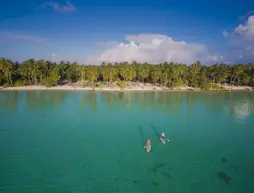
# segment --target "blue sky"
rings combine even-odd
[[[254,35],[252,15],[254,16],[254,2],[250,0],[238,1],[234,0],[194,1],[168,1],[130,0],[126,1],[112,0],[89,1],[73,0],[68,1],[54,0],[30,0],[18,1],[10,0],[1,2],[0,15],[0,56],[20,61],[32,58],[38,59],[42,58],[51,60],[53,55],[53,60],[58,61],[62,60],[77,61],[83,63],[98,63],[102,61],[116,62],[124,60],[136,60],[154,63],[167,60],[171,61],[189,63],[199,59],[204,63],[227,62],[253,62],[254,54],[254,47],[252,46]],[[135,43],[130,43],[133,39]]]

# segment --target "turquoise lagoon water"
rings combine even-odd
[[[9,193],[140,193],[233,193],[254,193],[254,92],[90,92],[74,91],[70,92],[60,91],[5,91],[0,93],[0,192]],[[163,130],[171,141],[165,145],[160,143],[158,135]],[[150,136],[152,143],[152,149],[150,153],[146,153],[144,147],[145,141]]]

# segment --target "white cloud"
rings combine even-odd
[[[118,44],[118,42],[116,41],[106,41],[102,42],[98,42],[95,44],[102,46],[113,46]]]
[[[239,17],[239,19],[241,22],[244,21],[250,16],[254,14],[254,10],[250,10],[244,15]]]
[[[159,40],[157,39],[164,41],[162,40],[166,40],[168,37],[167,35],[157,34],[141,34],[137,35],[130,35],[126,36],[125,40],[129,41],[133,41],[137,43],[152,43],[152,41],[156,39]]]
[[[243,25],[241,24],[237,27],[235,28],[234,33],[234,34],[239,35],[241,35],[244,39],[249,40],[254,40],[254,16],[250,16],[247,21],[247,23]]]
[[[51,1],[47,3],[46,2],[45,6],[49,6],[50,7],[54,10],[58,12],[63,13],[72,12],[76,10],[76,8],[70,1],[66,1],[65,4],[61,4],[56,2]]]
[[[210,55],[208,50],[206,46],[202,44],[189,44],[182,41],[180,42],[175,41],[170,37],[166,35],[158,34],[140,34],[138,35],[128,35],[125,39],[129,42],[125,43],[121,42],[116,45],[115,46],[105,50],[100,54],[96,57],[90,57],[90,59],[96,59],[96,63],[104,61],[107,62],[121,62],[125,61],[132,62],[132,61],[154,63],[154,64],[163,62],[167,61],[169,62],[173,62],[189,64],[193,63],[199,60],[202,62],[207,64],[216,62],[223,58],[220,56],[216,56]]]
[[[232,54],[243,60],[247,60],[250,62],[254,59],[253,55],[254,51],[254,14],[253,16],[249,16],[247,21],[243,24],[238,25],[231,33],[227,33],[227,36],[224,35],[228,40],[230,44],[234,50],[234,52],[236,53]]]
[[[225,31],[222,32],[223,36],[228,37],[228,35],[229,35],[227,31],[223,30]]]

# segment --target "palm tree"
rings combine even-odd
[[[38,63],[34,62],[36,61],[32,59],[30,60],[29,61],[31,65],[32,75],[32,76],[34,80],[34,82],[37,86],[38,84],[38,76],[41,76],[42,74],[42,72],[40,70],[40,65],[39,67]]]
[[[110,74],[110,70],[109,66],[104,66],[106,65],[102,66],[101,71],[103,78],[104,81],[108,81],[109,82],[110,77],[109,72]]]
[[[75,62],[71,64],[68,62],[67,61],[68,68],[67,66],[67,70],[66,72],[68,81],[72,83],[73,80],[77,80],[77,72],[78,64]]]
[[[171,80],[172,78],[172,85],[170,86],[174,87],[179,85],[181,81],[181,74],[182,70],[180,66],[177,64],[170,63],[169,65]]]
[[[87,74],[85,66],[81,65],[79,66],[79,70],[82,82],[82,87],[84,87],[84,79],[86,78],[86,74]]]
[[[120,64],[119,68],[119,72],[121,76],[124,80],[127,80],[128,78],[128,62],[127,64],[125,63],[121,64]]]
[[[232,76],[234,77],[233,82],[233,86],[235,81],[237,78],[238,84],[239,87],[239,77],[243,72],[243,67],[240,63],[239,65],[235,65],[232,70]]]
[[[219,69],[218,64],[213,64],[213,65],[209,67],[210,73],[210,75],[212,79],[212,83],[215,83],[216,77],[218,73]]]
[[[53,83],[54,84],[58,83],[57,82],[61,77],[59,72],[60,70],[59,71],[59,66],[55,65],[49,70],[49,76]]]
[[[91,81],[92,81],[93,87],[94,90],[94,81],[96,81],[98,77],[98,72],[96,67],[94,66],[89,66],[87,70],[87,79]]]
[[[191,65],[189,69],[190,74],[191,78],[191,86],[194,86],[195,77],[197,76],[200,71],[201,67],[200,63],[198,60],[197,62]]]
[[[146,79],[149,77],[149,67],[147,63],[145,64],[141,64],[138,66],[138,70],[137,74],[141,79],[144,84],[145,80]]]
[[[182,83],[186,84],[187,83],[186,80],[187,82],[186,78],[187,70],[187,66],[184,64],[180,64],[178,65],[179,67],[179,77],[181,85]]]
[[[156,86],[156,82],[161,78],[162,72],[160,68],[161,67],[155,66],[154,66],[151,71],[151,76],[152,80]]]
[[[160,67],[161,69],[161,80],[162,84],[164,84],[165,87],[168,83],[169,81],[169,69],[167,67],[167,63],[165,63]]]
[[[219,68],[215,71],[217,71],[216,75],[217,73],[217,78],[216,76],[217,81],[216,82],[220,83],[224,83],[225,81],[228,77],[230,69],[225,64],[221,64],[217,67]]]
[[[1,69],[8,83],[11,85],[13,84],[12,81],[12,74],[14,74],[14,70],[13,72],[14,67],[13,63],[9,60],[4,59],[6,58],[1,58],[0,63],[0,71]]]
[[[109,80],[110,81],[115,81],[117,75],[117,71],[115,67],[111,66],[108,67],[109,73],[108,72]]]
[[[136,75],[136,71],[133,65],[131,65],[127,67],[127,79],[131,81],[135,78],[137,74]]]
[[[29,66],[30,65],[26,62],[22,63],[24,64],[21,64],[18,70],[19,74],[20,72],[21,77],[23,77],[23,78],[28,80],[30,85],[32,84],[31,78],[32,80],[31,76],[31,72]]]

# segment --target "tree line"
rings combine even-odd
[[[217,83],[243,86],[242,85],[254,86],[254,64],[238,64],[232,65],[220,64],[216,64],[208,66],[203,65],[198,61],[190,65],[168,62],[157,64],[140,63],[136,62],[108,63],[102,62],[101,66],[91,65],[81,65],[76,62],[72,63],[62,61],[58,64],[51,61],[30,59],[21,63],[15,62],[1,57],[0,62],[0,85],[5,87],[29,85],[44,85],[48,87],[58,85],[64,82],[72,83],[77,81],[81,81],[83,87],[87,86],[87,82],[90,82],[92,86],[96,86],[96,82],[114,82],[123,87],[128,86],[128,82],[137,82],[159,84],[160,86],[171,87],[184,86],[199,87],[203,89],[208,89],[216,85],[210,83]]]

